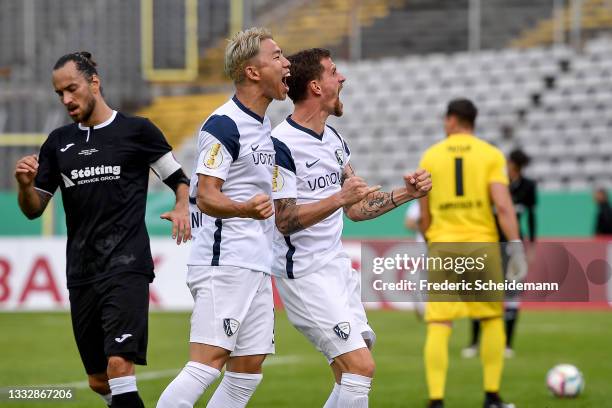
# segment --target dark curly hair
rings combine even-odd
[[[290,69],[290,77],[287,78],[287,85],[289,86],[288,97],[295,103],[302,101],[307,97],[307,88],[309,82],[316,79],[320,79],[324,69],[321,60],[325,58],[329,58],[331,54],[329,50],[320,48],[311,48],[296,53],[287,57],[291,64]]]
[[[514,149],[516,150],[511,151],[509,155],[509,160],[516,164],[521,169],[529,165],[531,159],[523,150],[519,149]]]

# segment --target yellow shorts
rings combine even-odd
[[[462,318],[483,319],[503,316],[503,302],[430,302],[426,304],[425,313],[425,322],[448,321]]]
[[[435,243],[429,245],[429,257],[441,257],[446,262],[455,261],[454,269],[433,265],[429,270],[429,281],[437,284],[450,283],[458,284],[464,282],[471,283],[474,289],[476,280],[485,281],[501,282],[503,278],[500,249],[498,243]],[[448,321],[463,318],[483,319],[503,316],[504,291],[485,291],[457,289],[439,292],[428,292],[427,296],[429,300],[425,309],[425,321],[429,322],[442,321]],[[468,270],[461,270],[457,273],[457,261],[465,262],[466,258],[478,259],[479,267]]]

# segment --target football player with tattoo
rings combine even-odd
[[[276,165],[273,182],[273,195],[277,230],[274,241],[275,259],[273,269],[278,289],[291,322],[327,358],[335,377],[335,385],[324,407],[367,407],[375,365],[370,350],[376,337],[368,323],[360,297],[360,274],[351,268],[351,261],[342,246],[343,213],[354,222],[373,219],[411,200],[424,196],[431,188],[430,174],[422,169],[404,176],[404,186],[389,192],[379,191],[380,186],[368,186],[364,180],[356,175],[350,163],[350,150],[344,138],[326,122],[330,115],[341,116],[344,110],[339,95],[346,78],[338,71],[328,50],[315,48],[302,51],[288,57],[291,64],[288,94],[295,106],[294,113],[272,131],[276,154]]]

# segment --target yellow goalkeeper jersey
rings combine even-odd
[[[431,224],[425,235],[429,242],[497,242],[499,238],[495,222],[489,188],[492,183],[508,184],[508,178],[505,157],[500,150],[486,142],[470,134],[454,134],[429,148],[422,157],[420,167],[428,170],[431,174],[433,188],[429,194],[429,208],[431,216]]]

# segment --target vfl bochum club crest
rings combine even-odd
[[[229,337],[233,336],[237,331],[240,325],[240,324],[236,319],[230,318],[224,318],[223,321],[223,326],[225,334]]]
[[[350,323],[348,322],[339,322],[333,329],[334,331],[337,336],[346,341],[349,338],[351,329],[350,327]]]
[[[344,154],[343,149],[340,148],[335,150],[335,155],[338,163],[341,167],[344,163]]]

